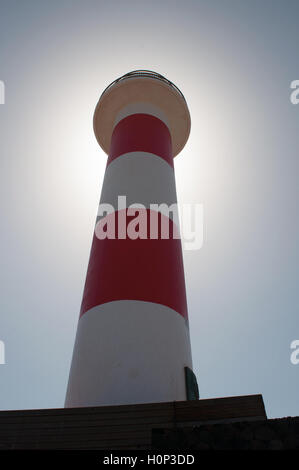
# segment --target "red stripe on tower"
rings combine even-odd
[[[112,135],[111,144],[108,161],[108,165],[116,158],[128,152],[139,151],[147,152],[159,156],[172,166],[173,166],[173,161],[171,145],[171,136],[168,128],[161,120],[154,116],[146,114],[139,114],[130,115],[120,121],[115,127]]]
[[[166,219],[170,226],[169,239],[161,239],[161,221],[158,228],[158,239],[150,239],[150,211],[147,209],[145,217],[147,229],[146,238],[105,239],[101,240],[94,235],[81,310],[81,316],[93,307],[108,302],[118,300],[137,300],[158,303],[170,307],[187,319],[187,310],[183,264],[180,239],[175,239],[172,232],[178,232],[173,229],[173,223],[172,219]],[[132,217],[127,217],[126,232],[131,221]],[[118,212],[115,218],[117,231]]]

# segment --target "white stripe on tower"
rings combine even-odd
[[[168,220],[171,229],[169,239],[163,239],[160,234],[157,239],[123,237],[119,235],[120,227],[116,221],[116,239],[100,239],[94,235],[74,349],[65,405],[70,407],[126,404],[186,400],[186,391],[184,367],[192,367],[181,241],[171,235],[178,229],[171,215]],[[148,224],[148,236],[150,232],[151,204],[176,204],[176,196],[171,137],[168,121],[159,107],[144,103],[131,103],[121,109],[115,117],[110,149],[100,202],[111,204],[115,209],[115,213],[108,215],[104,221],[113,216],[117,222],[121,220],[117,208],[118,196],[126,196],[126,207],[137,203],[145,205]],[[127,217],[126,229],[132,218]]]
[[[101,195],[100,204],[111,204],[114,208],[118,208],[118,198],[121,194],[126,196],[127,207],[137,202],[149,209],[151,204],[161,204],[162,202],[170,206],[177,203],[174,173],[174,169],[164,160],[154,154],[140,151],[138,152],[130,152],[112,161],[108,166],[105,173]]]
[[[184,365],[191,367],[191,357],[189,331],[184,322],[184,318],[171,308],[160,304],[133,300],[121,300],[102,304],[92,308],[80,318],[75,346],[77,353],[74,357],[71,370],[71,380],[70,385],[72,393],[65,406],[81,406],[110,405],[186,400]]]

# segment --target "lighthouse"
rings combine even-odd
[[[181,241],[176,207],[177,201],[173,160],[185,146],[190,132],[190,115],[184,96],[174,84],[160,74],[144,70],[138,70],[122,76],[109,85],[101,95],[95,110],[93,123],[96,139],[108,157],[93,238],[74,347],[65,403],[65,407],[80,407],[180,401],[198,398],[197,382],[193,372]]]

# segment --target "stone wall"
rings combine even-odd
[[[175,429],[153,429],[152,436],[152,449],[157,450],[177,449],[200,450],[245,450],[249,449],[254,450],[280,450],[295,449],[299,450],[299,417],[289,417],[280,419],[271,419],[264,421],[249,421],[220,424],[204,424],[199,426],[187,427],[178,427]]]

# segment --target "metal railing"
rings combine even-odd
[[[165,77],[160,74],[159,73],[148,70],[134,70],[116,79],[110,84],[107,86],[101,95],[101,97],[113,86],[117,83],[127,79],[139,77],[150,78],[160,80],[167,84],[175,90],[183,99],[186,102],[184,95],[182,93],[176,85],[175,85],[169,80]]]

